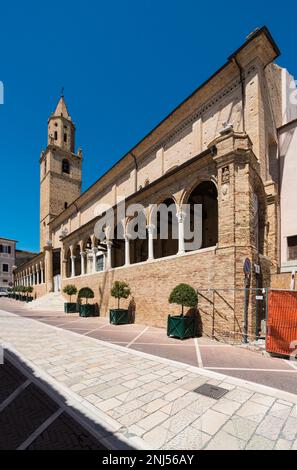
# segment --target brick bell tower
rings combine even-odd
[[[62,94],[54,113],[52,113],[48,121],[48,144],[46,149],[41,152],[40,161],[40,251],[42,251],[48,240],[52,240],[48,225],[51,220],[65,210],[81,194],[82,166],[82,153],[80,149],[75,154],[75,127],[68,112],[63,93]]]

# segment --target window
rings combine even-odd
[[[66,201],[64,204],[64,209],[67,209],[68,205],[68,203]]]
[[[55,131],[54,134],[54,140],[57,140],[58,136],[57,131]]]
[[[288,246],[288,261],[295,260],[297,260],[297,235],[295,236],[291,236],[287,238]]]
[[[7,245],[0,244],[0,253],[11,254],[11,246]]]
[[[7,264],[3,264],[2,267],[2,272],[4,273],[8,273],[9,271],[9,265]]]
[[[67,140],[67,135],[68,134],[64,133],[64,141],[66,144]]]
[[[64,159],[62,162],[62,172],[65,173],[69,174],[70,172],[70,165],[68,160]]]
[[[103,255],[99,255],[98,257],[97,255],[96,262],[96,270],[99,271],[103,271],[104,269],[104,257]]]

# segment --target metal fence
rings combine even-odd
[[[201,325],[201,333],[214,339],[228,343],[246,343],[253,340],[265,337],[265,324],[268,313],[268,301],[269,289],[257,288],[209,289],[203,289],[197,288],[198,300],[198,308]]]

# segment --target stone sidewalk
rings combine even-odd
[[[285,392],[154,356],[80,335],[0,310],[0,341],[9,353],[14,355],[30,368],[36,379],[46,383],[49,389],[63,398],[65,402],[96,427],[103,429],[101,441],[110,448],[115,448],[178,449],[297,449],[297,395]],[[194,389],[205,383],[219,386],[229,390],[227,394],[217,400],[197,394]]]

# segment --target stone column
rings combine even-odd
[[[154,259],[154,238],[153,238],[155,226],[151,224],[147,226],[148,234],[148,261],[150,261]]]
[[[92,262],[92,271],[94,274],[97,270],[96,260],[97,258],[96,259],[97,251],[98,251],[97,247],[94,246],[92,249],[92,253],[93,257]]]
[[[177,213],[178,225],[178,255],[181,255],[185,253],[185,249],[184,232],[184,227],[185,213],[181,211]]]
[[[131,265],[130,264],[130,239],[128,234],[125,234],[124,239],[125,237],[125,266]]]
[[[112,269],[111,268],[111,253],[112,241],[108,240],[106,243],[107,249],[106,268],[106,270]]]
[[[41,284],[45,283],[44,282],[44,275],[42,262],[40,262],[40,268],[41,280]]]
[[[49,292],[53,292],[53,262],[52,245],[50,244],[45,246],[44,251],[45,249],[45,273],[46,291]]]
[[[86,253],[82,251],[81,252],[80,254],[81,258],[81,275],[85,275],[85,259]]]
[[[40,284],[40,277],[39,268],[39,264],[36,264],[36,284]]]
[[[75,277],[76,273],[75,275],[75,261],[76,257],[72,255],[71,258],[71,277]]]

